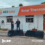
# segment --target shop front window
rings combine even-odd
[[[35,22],[34,21],[34,15],[29,15],[27,16],[26,17],[26,22],[31,23]]]
[[[6,17],[7,19],[7,23],[11,22],[11,21],[13,18],[13,16],[8,16]]]

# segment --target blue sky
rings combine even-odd
[[[12,6],[13,5],[16,7],[18,7],[21,2],[24,6],[30,5],[33,5],[42,4],[40,3],[45,2],[45,0],[0,0],[0,8],[7,8]]]

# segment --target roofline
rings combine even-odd
[[[5,9],[16,8],[20,8],[18,7],[10,7],[8,8],[0,8],[1,9]],[[24,6],[20,6],[23,7],[34,6],[38,5],[36,4],[37,5],[32,5]],[[45,4],[38,4],[39,5],[45,5]]]
[[[20,8],[18,7],[10,7],[8,8],[0,8],[1,9],[5,9],[16,8]]]
[[[39,5],[35,4],[37,5],[33,5],[23,6],[20,7],[24,7],[33,6],[35,6],[38,5],[36,6],[41,5],[45,5],[45,4],[37,4]]]

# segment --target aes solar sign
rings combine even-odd
[[[17,16],[19,11],[19,8],[6,8],[8,9],[4,8],[6,9],[0,9],[0,16]]]
[[[3,11],[3,13],[15,13],[15,10],[9,11],[11,10],[7,11]]]
[[[0,9],[0,14],[2,14],[2,9]]]

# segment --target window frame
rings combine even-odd
[[[6,16],[6,23],[8,24],[12,22],[7,22],[7,17],[12,17],[13,20],[13,16]]]
[[[28,23],[32,23],[30,24],[34,23],[34,17],[26,17],[25,15],[25,22]],[[26,22],[26,18],[33,18],[33,22]],[[29,16],[28,14],[27,16]],[[34,16],[34,15],[33,14],[33,16]]]

